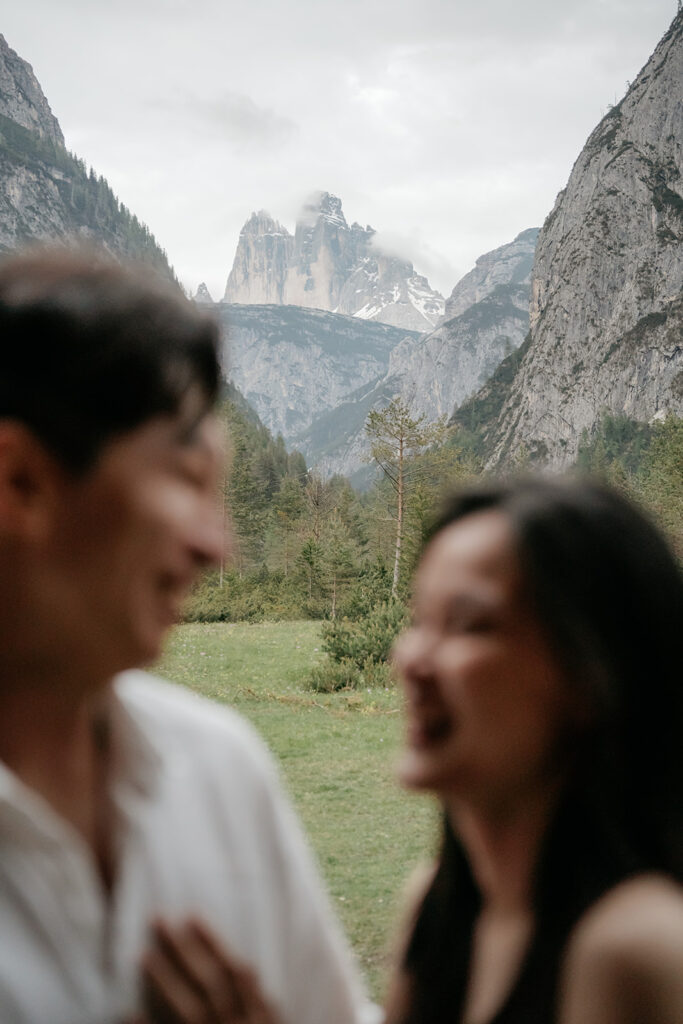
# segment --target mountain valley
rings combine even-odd
[[[265,211],[254,212],[243,226],[222,298],[216,303],[202,284],[194,300],[217,317],[223,334],[228,378],[242,391],[269,430],[300,450],[321,474],[367,475],[368,446],[363,429],[367,415],[399,395],[414,417],[430,422],[445,416],[475,437],[477,450],[491,469],[529,461],[539,466],[565,467],[575,460],[581,438],[594,432],[605,412],[650,424],[683,412],[683,15],[680,11],[643,70],[590,136],[542,229],[530,228],[480,258],[445,300],[407,260],[380,250],[373,227],[347,222],[340,198],[327,191],[315,193],[300,212],[293,233]],[[141,259],[172,278],[171,266],[147,227],[118,201],[106,181],[65,149],[63,133],[31,68],[0,38],[0,252],[37,240],[96,241],[118,258]]]

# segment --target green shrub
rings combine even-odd
[[[209,622],[232,621],[227,592],[222,588],[214,587],[198,589],[190,595],[184,610],[184,622]]]
[[[184,616],[185,622],[253,622],[291,620],[321,616],[314,614],[291,584],[291,580],[276,572],[270,574],[267,569],[260,569],[247,575],[240,576],[232,570],[225,572],[222,587],[217,572],[209,573],[197,584],[186,605]]]
[[[395,677],[391,665],[386,662],[379,662],[371,660],[367,660],[363,665],[362,674],[362,685],[367,688],[374,689],[386,689],[395,687]]]
[[[369,662],[382,663],[387,661],[394,640],[407,621],[407,610],[404,605],[398,602],[391,602],[380,605],[363,618],[353,621],[346,618],[326,623],[322,626],[322,649],[328,653],[333,661],[340,663],[345,660],[351,660],[359,670],[364,670]]]
[[[319,693],[331,693],[346,689],[359,689],[363,684],[363,678],[356,664],[349,659],[344,659],[338,663],[328,658],[322,663],[314,667],[305,680],[305,685],[309,689]]]

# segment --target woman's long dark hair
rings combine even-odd
[[[555,989],[561,954],[572,926],[584,910],[613,884],[640,871],[659,871],[683,882],[683,682],[681,668],[683,621],[683,577],[664,539],[640,511],[618,494],[595,482],[531,478],[468,489],[451,498],[429,537],[470,514],[490,510],[502,511],[511,525],[528,595],[568,680],[581,691],[593,711],[594,723],[576,749],[571,778],[544,840],[534,890],[535,936],[527,961],[504,1017],[505,1021],[551,1021],[554,1017]],[[466,991],[471,934],[480,899],[460,843],[445,820],[442,853],[435,878],[424,899],[406,954],[405,969],[412,979],[413,999],[404,1024],[450,1024],[460,1018]]]

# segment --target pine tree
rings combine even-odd
[[[650,448],[640,471],[636,494],[652,511],[661,526],[668,534],[679,559],[683,562],[683,419],[670,415],[662,422],[656,424]]]
[[[272,504],[272,516],[274,529],[281,551],[284,575],[288,576],[296,549],[297,531],[305,506],[301,483],[297,478],[286,476],[282,479],[280,489],[273,499]]]
[[[410,455],[423,450],[432,444],[444,441],[446,430],[445,422],[440,420],[433,424],[425,424],[424,414],[416,419],[411,417],[409,407],[400,397],[396,397],[381,411],[373,410],[369,413],[365,427],[366,436],[370,439],[372,458],[377,462],[395,494],[395,510],[396,528],[394,550],[394,563],[391,596],[396,599],[398,585],[406,506],[408,498],[406,486],[406,461]]]
[[[304,490],[304,496],[307,509],[307,515],[310,531],[316,543],[320,542],[325,524],[336,503],[336,496],[329,482],[325,482],[318,474],[309,473]]]
[[[357,575],[357,548],[346,525],[338,511],[335,510],[326,525],[322,550],[321,564],[323,583],[330,602],[330,619],[335,620],[340,602],[347,591],[351,580]]]
[[[311,536],[303,545],[296,560],[298,569],[304,579],[309,605],[313,602],[314,596],[318,596],[323,571],[322,564],[323,551],[321,546]]]
[[[231,431],[232,455],[232,466],[227,485],[227,503],[229,514],[233,523],[235,538],[235,562],[240,575],[251,565],[257,561],[261,552],[265,525],[266,505],[264,493],[255,475],[253,468],[252,457],[244,431],[233,424]]]

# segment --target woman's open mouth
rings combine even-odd
[[[418,748],[440,743],[452,733],[454,726],[452,716],[443,714],[435,714],[410,718],[407,732],[409,745]]]

